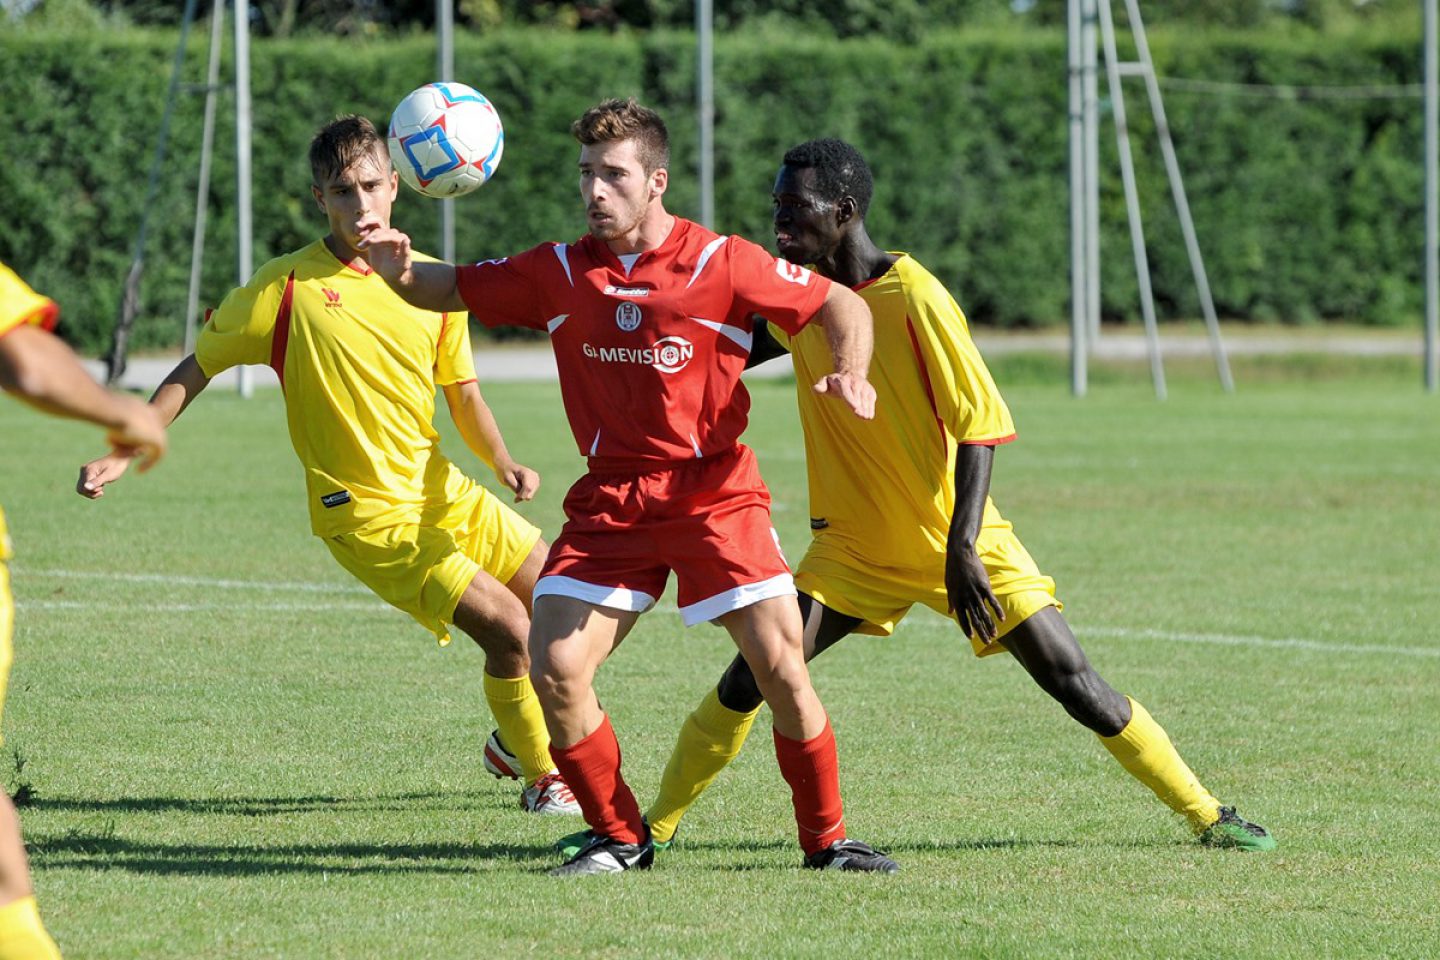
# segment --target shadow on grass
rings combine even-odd
[[[358,875],[377,874],[441,874],[462,875],[483,872],[485,864],[500,861],[536,867],[539,859],[553,866],[554,851],[550,847],[486,843],[373,843],[234,845],[136,842],[111,835],[72,832],[63,837],[34,837],[29,844],[36,864],[44,867],[105,871],[117,870],[141,874],[227,876],[298,874]]]
[[[410,812],[429,809],[471,809],[495,806],[497,801],[490,793],[432,792],[413,792],[389,795],[352,797],[325,796],[321,795],[292,797],[217,797],[195,798],[160,797],[121,797],[103,800],[42,796],[33,797],[29,803],[30,809],[106,813],[181,812],[200,814],[220,814],[254,817],[311,812]],[[503,805],[509,808],[514,798],[506,792]]]

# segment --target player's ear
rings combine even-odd
[[[312,183],[311,188],[312,196],[317,206],[322,213],[327,212],[323,193],[318,186]]]
[[[838,225],[844,225],[855,219],[858,212],[858,205],[854,198],[849,196],[842,196],[836,205],[836,217]]]
[[[668,170],[662,167],[654,171],[650,176],[651,199],[662,196],[665,192],[668,185]]]

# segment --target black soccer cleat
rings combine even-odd
[[[567,877],[626,872],[633,869],[649,869],[653,863],[654,848],[647,828],[643,842],[639,844],[626,843],[607,836],[595,835],[565,863],[549,872],[551,876]]]
[[[875,850],[864,843],[849,839],[840,839],[828,847],[807,856],[803,866],[810,869],[884,873],[891,874],[899,873],[899,865],[883,853]]]

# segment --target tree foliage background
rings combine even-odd
[[[717,228],[763,240],[769,237],[769,191],[782,150],[811,136],[838,135],[857,142],[877,172],[871,233],[888,247],[909,249],[951,286],[975,322],[1002,326],[1058,324],[1068,318],[1068,165],[1064,30],[1030,23],[929,32],[913,43],[873,36],[838,39],[767,20],[717,38]],[[1417,98],[1307,100],[1171,90],[1166,105],[1221,316],[1258,321],[1410,323],[1421,307],[1421,116]],[[63,301],[66,335],[87,350],[103,350],[118,310],[177,38],[173,28],[137,26],[147,5],[48,0],[0,38],[0,208],[7,212],[0,257]],[[496,180],[457,206],[460,256],[489,257],[581,233],[569,122],[600,96],[635,94],[667,115],[675,142],[670,207],[685,216],[697,214],[694,35],[670,28],[564,29],[549,23],[463,31],[456,41],[457,75],[487,92],[505,119],[508,149]],[[295,37],[257,37],[252,53],[256,264],[299,246],[324,229],[310,199],[305,149],[314,128],[339,112],[363,112],[382,125],[403,93],[433,78],[434,37],[400,25],[333,38],[309,32],[298,12]],[[1419,24],[1316,28],[1286,18],[1286,29],[1233,31],[1156,25],[1151,42],[1161,75],[1249,84],[1415,84],[1419,78]],[[136,347],[170,347],[181,341],[203,98],[181,97],[152,226]],[[1141,86],[1128,93],[1155,290],[1163,317],[1194,317],[1199,310]],[[1111,128],[1102,130],[1103,315],[1114,322],[1137,319],[1137,295]],[[225,95],[212,184],[203,302],[214,304],[235,281],[234,147]],[[437,205],[407,191],[397,206],[396,223],[434,249]],[[203,76],[206,30],[192,30],[184,80],[195,85]],[[57,16],[66,2],[112,26]],[[656,1],[642,5],[653,18],[689,5]],[[391,10],[400,5],[346,0],[346,9]]]

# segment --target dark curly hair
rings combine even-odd
[[[784,154],[783,165],[799,169],[809,168],[815,171],[815,190],[822,198],[835,203],[844,196],[853,197],[857,204],[860,217],[865,217],[873,192],[873,177],[866,161],[856,148],[847,142],[833,138],[823,138],[808,141],[792,148]]]

